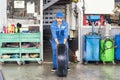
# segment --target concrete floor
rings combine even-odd
[[[79,63],[78,64],[76,63],[70,63],[70,68],[72,69],[68,72],[68,76],[63,78],[61,77],[57,77],[55,73],[53,72],[51,72],[52,65],[51,64],[47,64],[39,65],[35,63],[31,63],[29,64],[25,64],[27,65],[20,66],[16,64],[4,64],[0,66],[0,68],[1,68],[6,79],[7,80],[120,80],[120,65],[114,65],[110,64],[104,65],[100,64],[100,65],[89,64],[87,65],[83,65]]]

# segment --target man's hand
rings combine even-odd
[[[64,44],[66,44],[67,40],[68,39],[64,39]]]
[[[56,47],[59,43],[57,37],[55,40],[56,44]]]

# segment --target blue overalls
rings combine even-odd
[[[53,68],[55,68],[56,70],[57,66],[56,55],[57,54],[56,51],[57,47],[56,49],[57,46],[56,45],[55,38],[57,38],[59,42],[59,44],[63,44],[64,42],[64,38],[68,39],[68,24],[63,20],[61,25],[60,28],[58,26],[56,21],[53,22],[50,27],[52,35],[51,43],[52,47],[52,54]],[[68,53],[68,42],[66,42],[67,50],[67,64],[69,60]]]

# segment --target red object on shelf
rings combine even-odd
[[[104,26],[104,15],[100,15],[100,20],[95,22],[96,26],[99,22],[101,25],[102,26]],[[88,20],[86,20],[86,16],[88,15],[84,14],[83,17],[83,25],[85,26],[89,26],[90,24]]]
[[[5,28],[3,29],[5,34],[9,33],[8,32],[8,28],[7,27],[3,27]]]
[[[11,29],[12,27],[11,32],[12,33],[14,33],[15,27],[15,25],[13,24],[11,24]]]

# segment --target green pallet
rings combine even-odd
[[[1,39],[1,42],[20,42],[20,39],[18,38],[15,39],[13,38],[9,39]]]
[[[21,48],[21,53],[40,53],[40,48],[33,47],[31,48]]]
[[[15,33],[13,34],[1,34],[1,38],[7,39],[12,38],[19,38],[20,36],[20,34],[19,33]]]
[[[40,33],[21,33],[21,42],[40,42]]]
[[[6,62],[4,61],[9,62],[13,61],[20,62],[20,58],[15,59],[7,58],[3,58],[5,59],[0,59],[0,62]]]
[[[21,61],[41,61],[41,58],[22,58]]]
[[[20,61],[20,58],[2,58],[4,59],[0,59],[1,62],[8,61]]]
[[[1,53],[20,53],[20,48],[1,48],[0,52],[1,50]]]
[[[16,34],[2,34],[0,35],[1,37],[0,36],[1,40],[0,41],[3,42],[19,42],[20,40],[20,34],[18,33],[14,33]]]
[[[38,38],[21,38],[21,42],[40,42],[40,39]]]
[[[40,38],[40,33],[21,33],[21,38]]]

